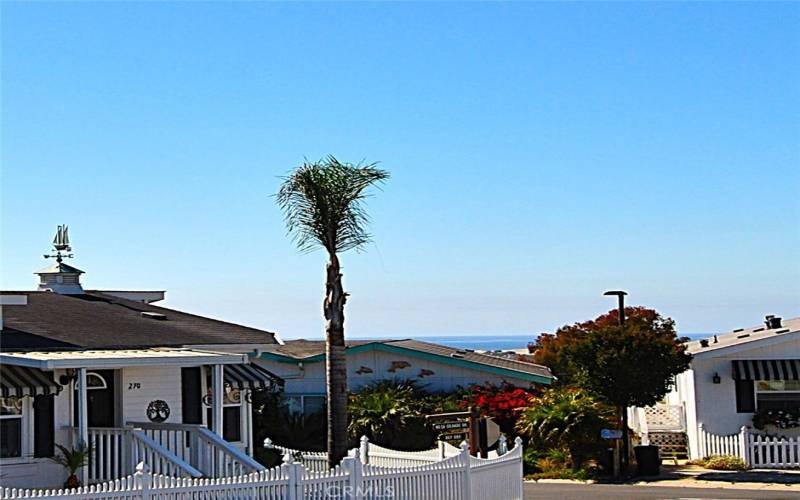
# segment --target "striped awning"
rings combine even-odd
[[[800,380],[800,359],[784,359],[782,360],[732,360],[733,376],[734,380]]]
[[[33,368],[4,364],[0,365],[0,392],[3,397],[19,397],[41,395],[56,394],[61,391],[61,386],[54,381],[52,373]]]
[[[279,386],[283,386],[284,382],[281,378],[265,369],[253,364],[232,364],[224,366],[224,381],[232,387],[240,389],[273,389]]]

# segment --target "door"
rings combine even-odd
[[[87,395],[88,425],[90,428],[95,427],[116,427],[116,397],[115,399],[116,374],[115,370],[93,370],[87,372]],[[74,421],[77,425],[78,420],[77,413],[77,392],[74,407]]]

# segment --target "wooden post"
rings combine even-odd
[[[621,465],[620,462],[620,439],[614,439],[613,460],[613,470],[614,478],[618,479],[620,476]]]
[[[487,421],[486,417],[482,417],[479,419],[478,430],[478,441],[480,457],[485,459],[488,458],[488,442],[487,425]]]
[[[478,410],[474,407],[469,407],[469,431],[468,435],[469,441],[469,446],[470,452],[473,456],[477,456],[478,452],[478,422],[479,414]]]

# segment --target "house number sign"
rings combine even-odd
[[[136,390],[141,389],[141,383],[139,382],[130,382],[128,388],[128,390]]]

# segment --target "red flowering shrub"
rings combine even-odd
[[[460,405],[465,409],[473,406],[479,409],[483,415],[493,417],[495,422],[499,425],[502,432],[508,435],[515,435],[515,427],[520,414],[521,410],[529,405],[536,394],[534,390],[521,388],[505,382],[498,386],[488,382],[483,385],[473,385],[469,387]]]

